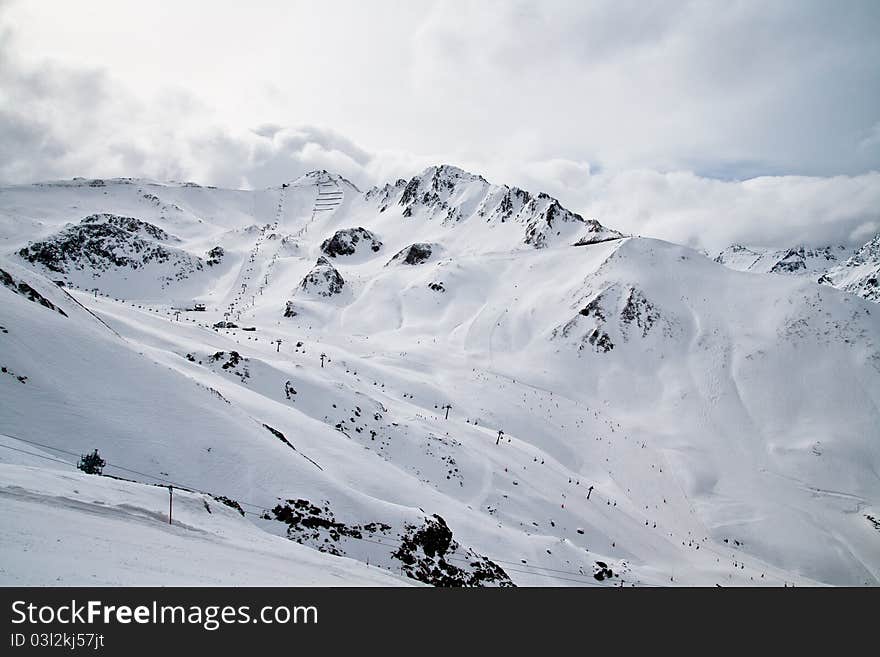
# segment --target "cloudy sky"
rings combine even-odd
[[[412,175],[431,163],[451,162],[498,182],[551,193],[572,209],[620,229],[716,249],[728,243],[775,244],[864,241],[880,229],[880,2],[793,0],[686,2],[459,0],[310,0],[156,0],[0,0],[0,182],[8,184],[74,176],[144,176],[240,187],[275,185],[315,168],[335,169],[362,187]]]

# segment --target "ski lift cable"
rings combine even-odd
[[[110,467],[127,472],[170,484],[180,489],[210,496],[216,498],[216,494],[177,482],[165,477],[158,476],[106,462],[105,467]],[[492,559],[500,563],[515,565],[519,568],[529,568],[561,573],[578,576],[589,577],[580,573],[529,564],[524,564],[501,559]],[[5,432],[0,434],[23,442],[77,457],[82,456],[73,452],[16,436]],[[263,518],[265,512],[273,505],[262,505],[247,501],[236,499],[239,504],[260,510],[260,513],[242,510],[247,514]],[[50,457],[37,454],[5,445],[0,446],[8,449],[52,461],[75,467],[72,463]],[[545,573],[517,570],[513,568],[507,568],[513,572],[521,572],[537,575],[553,576]],[[400,544],[396,545],[384,543],[368,539],[360,538],[364,541],[392,547],[400,547]],[[724,558],[730,558],[705,546],[706,551]],[[662,586],[653,584],[636,583],[641,586]],[[591,582],[582,582],[591,585]]]
[[[16,448],[11,446],[5,445],[0,445],[0,447],[32,456],[63,464],[68,465],[72,467],[77,467],[72,463],[65,461],[48,456],[43,455]]]
[[[571,581],[588,585],[608,587],[585,580],[578,580],[570,578],[559,577],[546,573],[536,572],[538,569],[584,577],[589,576],[578,572],[554,569],[528,564],[523,564],[500,559],[491,559],[496,562],[517,565],[519,569],[509,567],[504,570],[539,576],[543,576],[566,581]],[[5,445],[0,445],[0,447],[32,456],[74,467],[74,464],[66,461]],[[386,543],[362,537],[358,540],[383,546],[397,548],[401,547],[402,543]],[[468,562],[472,560],[462,557],[451,556],[446,559],[463,562]],[[263,517],[263,514],[249,511],[243,511],[249,515]],[[194,492],[214,496],[210,493],[195,489],[189,489]],[[36,444],[34,441],[26,441],[4,433],[8,437]],[[68,454],[75,455],[73,452],[49,447]],[[265,510],[265,506],[247,504]],[[188,489],[187,486],[177,485],[180,489]],[[638,584],[648,586],[658,586],[660,585]],[[144,473],[137,473],[146,476],[151,476]],[[522,570],[522,568],[532,569],[534,570]],[[119,466],[112,466],[121,469]],[[166,479],[163,481],[171,481]]]

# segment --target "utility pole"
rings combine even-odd
[[[280,346],[282,342],[282,338],[281,340],[280,338],[275,340],[277,347],[276,352],[279,353],[280,353]]]
[[[168,485],[169,493],[169,521],[168,519],[169,524],[172,524],[172,514],[173,492],[173,485]]]
[[[448,420],[449,412],[450,408],[451,410],[451,406],[452,405],[448,404],[443,407],[446,410],[445,419]]]
[[[322,353],[320,356],[321,361],[321,365],[322,369],[324,367],[324,363],[326,356],[326,354]]]
[[[589,500],[594,487],[591,485],[588,490],[588,492],[587,499]]]
[[[496,441],[496,445],[498,445],[503,435],[503,431],[501,430],[498,431],[498,436]]]

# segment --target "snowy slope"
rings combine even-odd
[[[0,464],[0,501],[5,519],[0,531],[4,559],[0,563],[0,584],[5,586],[54,585],[77,586],[184,586],[229,585],[288,586],[402,586],[411,581],[352,560],[334,558],[258,530],[236,511],[208,496],[176,490],[173,499],[173,523],[167,523],[168,491],[163,488],[86,475],[72,468],[55,469]]]
[[[112,465],[105,472],[151,483],[171,482],[239,501],[257,529],[435,585],[877,584],[880,581],[880,318],[873,304],[800,276],[769,276],[735,272],[692,250],[657,240],[629,238],[562,207],[550,197],[492,183],[450,166],[432,167],[409,180],[362,192],[342,178],[321,170],[277,188],[244,192],[141,180],[54,183],[0,189],[0,267],[13,282],[0,287],[0,433],[38,443],[45,452],[64,459],[98,448]],[[173,242],[151,239],[203,262],[202,270],[181,279],[182,259],[150,263],[149,275],[135,281],[129,263],[103,268],[89,251],[61,273],[20,255],[97,213],[136,219],[164,232]],[[13,449],[0,449],[10,461],[39,465]],[[31,443],[4,437],[0,446],[35,449]],[[180,310],[201,302],[206,312]]]

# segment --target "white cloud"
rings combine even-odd
[[[661,173],[650,171],[635,171],[618,174],[599,175],[584,186],[584,206],[588,214],[614,220],[618,228],[634,233],[653,236],[718,251],[730,243],[786,246],[798,244],[852,243],[860,240],[859,227],[880,217],[880,173],[832,177],[770,176],[741,181],[722,181],[700,177],[688,172]]]
[[[133,175],[245,187],[278,184],[317,167],[335,170],[362,186],[408,177],[429,165],[449,161],[491,179],[555,195],[568,207],[619,229],[715,249],[734,241],[756,244],[857,242],[878,228],[880,149],[877,141],[880,112],[880,4],[853,0],[846,8],[805,1],[731,4],[612,2],[494,2],[407,2],[324,4],[265,1],[247,10],[218,5],[208,18],[201,3],[182,0],[174,12],[144,12],[134,2],[95,0],[88,11],[64,1],[49,11],[26,2],[0,3],[0,181],[19,182],[57,177]]]
[[[731,243],[772,246],[791,246],[801,243],[816,245],[833,244],[861,244],[876,232],[880,219],[880,173],[873,172],[852,176],[817,177],[799,176],[766,176],[740,181],[703,177],[688,171],[660,172],[648,169],[591,173],[588,163],[555,159],[544,161],[509,163],[502,167],[471,165],[494,181],[514,184],[533,191],[544,191],[560,199],[563,204],[581,214],[628,233],[660,238],[717,252]]]

